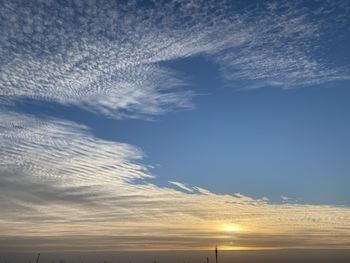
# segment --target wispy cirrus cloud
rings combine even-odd
[[[180,190],[169,187],[159,187],[150,181],[152,176],[148,167],[137,161],[142,156],[142,152],[133,146],[101,140],[92,136],[87,128],[70,122],[55,119],[44,120],[15,113],[1,113],[1,119],[7,121],[1,124],[0,135],[2,163],[0,175],[1,189],[0,204],[2,211],[0,218],[1,229],[0,233],[2,250],[28,250],[39,247],[46,251],[58,246],[64,250],[84,250],[94,249],[113,250],[118,242],[118,249],[167,249],[171,248],[194,249],[210,247],[214,242],[225,246],[260,247],[262,243],[271,247],[325,247],[331,244],[337,247],[346,247],[350,231],[350,209],[345,207],[299,204],[273,204],[264,199],[254,199],[241,194],[229,195],[216,194],[204,189],[188,186],[178,182],[170,182]],[[239,231],[233,233],[225,231],[227,224],[238,226]]]

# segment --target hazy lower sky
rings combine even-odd
[[[221,250],[306,249],[350,249],[350,244],[350,14],[350,2],[346,0],[272,1],[191,0],[157,1],[72,1],[31,1],[1,0],[0,8],[0,251],[107,251],[130,250],[206,250],[218,245]]]

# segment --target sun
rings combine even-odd
[[[239,226],[235,224],[225,224],[222,226],[222,230],[226,232],[237,232],[242,231],[242,228]]]

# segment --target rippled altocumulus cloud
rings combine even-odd
[[[207,190],[171,181],[168,187],[159,187],[151,182],[150,168],[137,162],[142,157],[140,150],[127,144],[106,141],[93,137],[87,128],[70,122],[54,119],[44,120],[14,113],[1,113],[1,119],[7,121],[0,126],[1,157],[0,188],[1,192],[0,201],[1,212],[0,219],[1,249],[29,249],[38,248],[48,250],[53,246],[71,250],[103,248],[107,250],[114,249],[118,242],[118,248],[128,249],[153,248],[190,248],[207,247],[218,242],[226,247],[233,243],[243,247],[323,247],[327,246],[346,247],[350,231],[350,208],[301,204],[272,204],[266,199],[254,199],[240,194],[230,195],[218,195]],[[223,227],[228,224],[238,225],[242,231],[233,234],[225,232]]]
[[[346,2],[340,1],[324,3],[315,9],[303,7],[299,1],[293,4],[281,3],[241,9],[230,1],[150,1],[149,3],[132,1],[125,4],[112,1],[35,1],[25,4],[20,1],[3,1],[0,12],[1,20],[0,54],[2,59],[0,81],[2,96],[9,100],[14,97],[25,97],[77,104],[91,110],[100,111],[118,118],[161,113],[167,110],[191,107],[191,93],[178,88],[185,84],[177,74],[169,69],[158,65],[162,61],[179,59],[200,54],[206,55],[221,67],[223,75],[229,81],[242,81],[250,87],[259,87],[269,85],[291,87],[325,83],[330,81],[347,79],[349,71],[346,67],[336,67],[314,56],[314,52],[323,45],[322,36],[331,32],[330,21],[336,21],[335,26],[345,28],[348,24]]]

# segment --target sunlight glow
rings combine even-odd
[[[240,226],[233,224],[225,224],[222,226],[222,230],[226,232],[237,232],[242,231],[242,228]]]
[[[220,246],[220,250],[256,250],[272,250],[281,249],[278,247],[270,247],[254,246]]]

